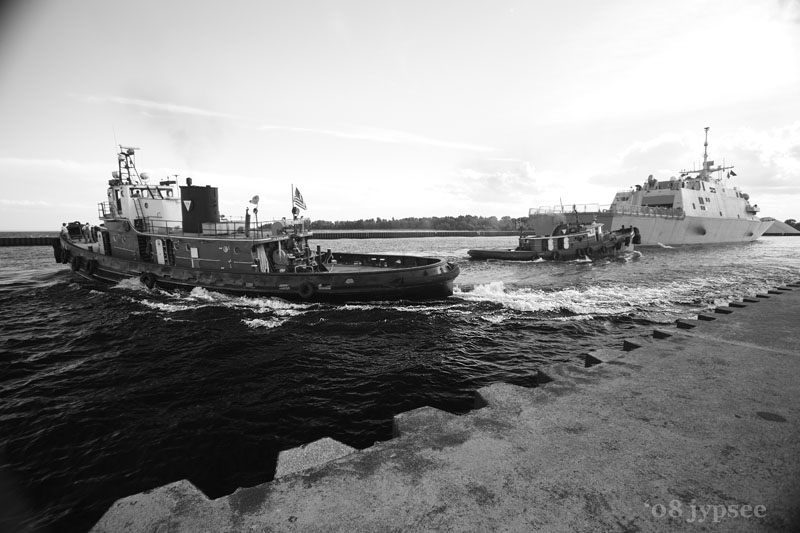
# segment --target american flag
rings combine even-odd
[[[299,208],[303,209],[307,209],[307,207],[299,190],[300,189],[294,188],[293,204]]]

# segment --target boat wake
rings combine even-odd
[[[345,312],[349,311],[364,312],[386,311],[423,314],[427,315],[446,312],[457,313],[460,302],[443,306],[441,301],[434,303],[389,300],[369,302],[358,302],[330,306],[317,303],[297,303],[274,297],[260,297],[234,296],[197,287],[188,292],[148,289],[137,279],[124,279],[112,288],[137,293],[137,296],[127,296],[127,301],[145,307],[130,314],[159,316],[163,321],[192,322],[196,321],[196,312],[205,309],[224,309],[237,312],[242,315],[240,321],[250,329],[272,329],[280,327],[292,319],[313,312]]]
[[[633,251],[624,253],[623,255],[618,257],[617,260],[624,262],[628,262],[640,260],[643,255],[639,250],[635,250]]]
[[[669,303],[677,297],[672,287],[636,288],[616,284],[599,287],[595,286],[586,288],[564,288],[552,291],[547,291],[525,287],[508,287],[501,281],[476,286],[469,292],[456,287],[454,296],[470,302],[493,302],[513,311],[548,315],[551,319],[555,315],[560,316],[562,320],[584,320],[602,316],[630,315],[635,313],[651,315],[650,319],[660,322],[666,317],[685,314],[685,310],[677,303]],[[669,322],[675,318],[666,318]]]
[[[126,279],[120,282],[115,288],[121,288],[147,294],[149,297],[141,298],[132,297],[128,299],[146,308],[131,314],[153,315],[153,311],[165,321],[195,321],[195,316],[180,316],[187,313],[193,314],[197,311],[206,308],[221,308],[240,312],[242,316],[240,321],[249,328],[256,329],[262,328],[271,329],[281,326],[289,320],[303,314],[313,308],[316,304],[302,304],[294,303],[278,298],[232,296],[196,287],[190,293],[148,289],[137,280]]]

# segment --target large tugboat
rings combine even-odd
[[[460,272],[458,266],[443,259],[406,255],[336,253],[308,245],[312,234],[309,221],[297,215],[305,205],[299,191],[293,187],[293,218],[259,224],[257,220],[258,196],[249,201],[255,205],[252,218],[248,207],[242,220],[227,219],[219,215],[217,187],[193,185],[188,177],[185,186],[177,186],[177,179],[161,181],[151,186],[147,174],[138,172],[135,163],[135,148],[120,146],[118,166],[108,183],[107,200],[98,205],[100,224],[92,227],[79,222],[64,224],[54,250],[57,261],[70,265],[75,273],[85,278],[113,283],[129,278],[139,279],[147,288],[181,289],[190,290],[196,287],[223,292],[304,300],[350,299],[361,300],[446,297],[452,294],[454,280]]]
[[[756,216],[759,210],[758,205],[751,205],[749,195],[728,184],[727,179],[736,175],[732,166],[717,165],[708,158],[708,127],[706,127],[702,168],[698,170],[682,170],[678,177],[660,181],[651,176],[642,184],[628,190],[617,192],[611,206],[585,205],[580,207],[580,220],[584,222],[595,220],[611,228],[637,226],[641,233],[642,245],[680,245],[747,242],[758,239],[771,225],[770,221],[761,220]],[[531,208],[529,215],[529,224],[536,228],[542,214],[559,213],[559,207]],[[548,224],[546,217],[543,222],[544,228]]]
[[[473,259],[492,259],[525,261],[548,260],[562,261],[577,260],[590,260],[615,257],[634,250],[634,245],[640,242],[639,230],[632,227],[606,232],[603,224],[593,220],[590,224],[583,224],[576,218],[575,222],[569,223],[563,213],[541,214],[536,225],[542,228],[546,223],[552,231],[540,234],[520,236],[517,248],[470,249],[467,253]]]

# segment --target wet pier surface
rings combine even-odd
[[[619,531],[800,531],[800,341],[800,284],[794,283],[653,331],[653,338],[639,338],[587,355],[587,369],[564,365],[548,366],[535,389],[497,384],[478,390],[475,411],[458,416],[427,407],[395,416],[395,438],[360,451],[327,439],[282,453],[275,480],[211,501],[186,480],[118,500],[92,529],[96,532],[143,531]]]

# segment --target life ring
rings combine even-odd
[[[82,263],[82,258],[79,256],[73,256],[70,263],[71,263],[71,268],[73,271],[77,271],[81,269]]]
[[[140,277],[140,281],[149,289],[154,288],[156,284],[156,278],[154,274],[150,273],[143,273]]]
[[[552,254],[552,259],[557,261],[560,260],[561,256],[561,255],[558,251],[554,251]]]
[[[298,294],[302,299],[306,300],[312,297],[315,292],[315,288],[313,284],[309,282],[303,282],[300,286],[298,290]]]
[[[89,260],[86,266],[86,270],[88,274],[93,275],[96,271],[98,266],[98,262],[95,260]]]

